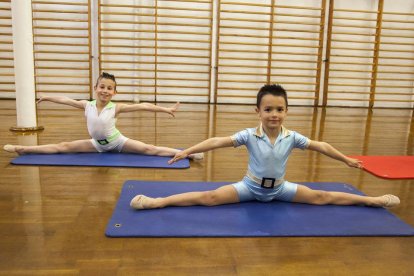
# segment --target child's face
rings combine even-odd
[[[285,101],[282,96],[276,96],[268,94],[261,99],[260,108],[256,108],[256,111],[258,114],[262,124],[265,129],[280,129],[281,126],[287,114],[287,109]]]
[[[104,102],[107,102],[111,100],[112,98],[116,93],[115,87],[115,83],[113,80],[105,78],[101,78],[98,83],[95,87],[95,92],[98,99]]]

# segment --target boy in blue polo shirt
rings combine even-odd
[[[187,157],[191,154],[204,152],[219,148],[245,145],[249,153],[249,162],[246,174],[241,182],[224,186],[212,191],[193,192],[178,194],[163,198],[152,198],[141,195],[135,196],[130,202],[131,207],[138,209],[162,208],[168,206],[180,206],[203,205],[210,206],[256,200],[265,202],[276,200],[319,205],[331,204],[340,205],[364,205],[378,207],[394,207],[400,203],[399,198],[393,195],[386,195],[375,197],[357,195],[348,193],[317,190],[313,190],[303,185],[289,182],[284,179],[288,157],[294,148],[307,149],[319,152],[332,158],[343,162],[350,167],[362,168],[361,161],[346,156],[327,143],[312,140],[294,131],[288,130],[282,125],[288,111],[288,103],[286,91],[279,85],[264,85],[257,94],[257,105],[256,110],[261,122],[258,127],[245,129],[229,137],[217,137],[211,138],[176,154],[169,162],[170,164]]]

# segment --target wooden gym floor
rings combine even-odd
[[[103,234],[125,180],[201,181],[239,181],[243,176],[247,166],[247,150],[227,148],[208,153],[205,160],[198,164],[192,163],[190,169],[182,170],[116,168],[15,166],[8,163],[15,155],[2,151],[0,157],[0,275],[239,275],[414,275],[414,237],[389,237],[217,238],[108,238]],[[330,108],[290,107],[285,126],[316,140],[325,140],[348,155],[412,155],[414,151],[414,125],[413,110],[375,109],[371,112],[362,108]],[[175,120],[167,115],[144,112],[121,114],[117,126],[125,136],[148,143],[173,147],[187,147],[212,136],[228,136],[243,128],[256,126],[258,122],[253,106],[188,104],[182,104]],[[312,152],[295,150],[289,161],[286,178],[295,182],[346,182],[369,195],[397,194],[403,203],[391,211],[410,225],[414,225],[414,180],[384,180]],[[16,124],[15,101],[3,99],[0,103],[0,143],[42,144],[88,138],[83,111],[50,103],[39,106],[38,121],[46,129],[37,135],[17,135],[7,130]]]

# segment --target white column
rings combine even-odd
[[[209,97],[210,103],[215,103],[214,98],[214,92],[216,88],[216,73],[218,69],[217,67],[216,60],[217,45],[217,40],[219,35],[218,30],[219,18],[217,18],[217,14],[218,15],[220,11],[218,10],[219,2],[218,0],[214,0],[212,3],[213,7],[212,21],[211,50],[211,71],[210,78],[211,76],[210,87],[210,93]]]
[[[32,27],[32,14],[31,1],[25,0],[11,0],[12,21],[13,43],[15,80],[16,98],[17,126],[14,130],[37,129],[36,110],[36,102],[34,72],[33,38]]]
[[[97,0],[90,1],[91,18],[90,23],[91,21],[91,37],[92,59],[92,87],[93,87],[100,74],[99,67],[100,52],[99,45],[99,28],[98,24],[100,23],[98,21],[99,1]]]

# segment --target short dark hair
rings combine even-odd
[[[265,95],[270,94],[276,96],[280,96],[284,98],[286,105],[286,107],[288,107],[288,103],[287,94],[286,90],[280,85],[278,84],[267,84],[260,88],[260,89],[257,95],[257,102],[256,104],[257,108],[260,108],[260,104],[262,99]]]
[[[98,78],[96,83],[96,87],[97,86],[100,80],[104,78],[106,79],[110,79],[110,80],[114,81],[115,85],[115,91],[116,89],[116,80],[114,75],[112,74],[110,74],[106,72],[102,72]]]

